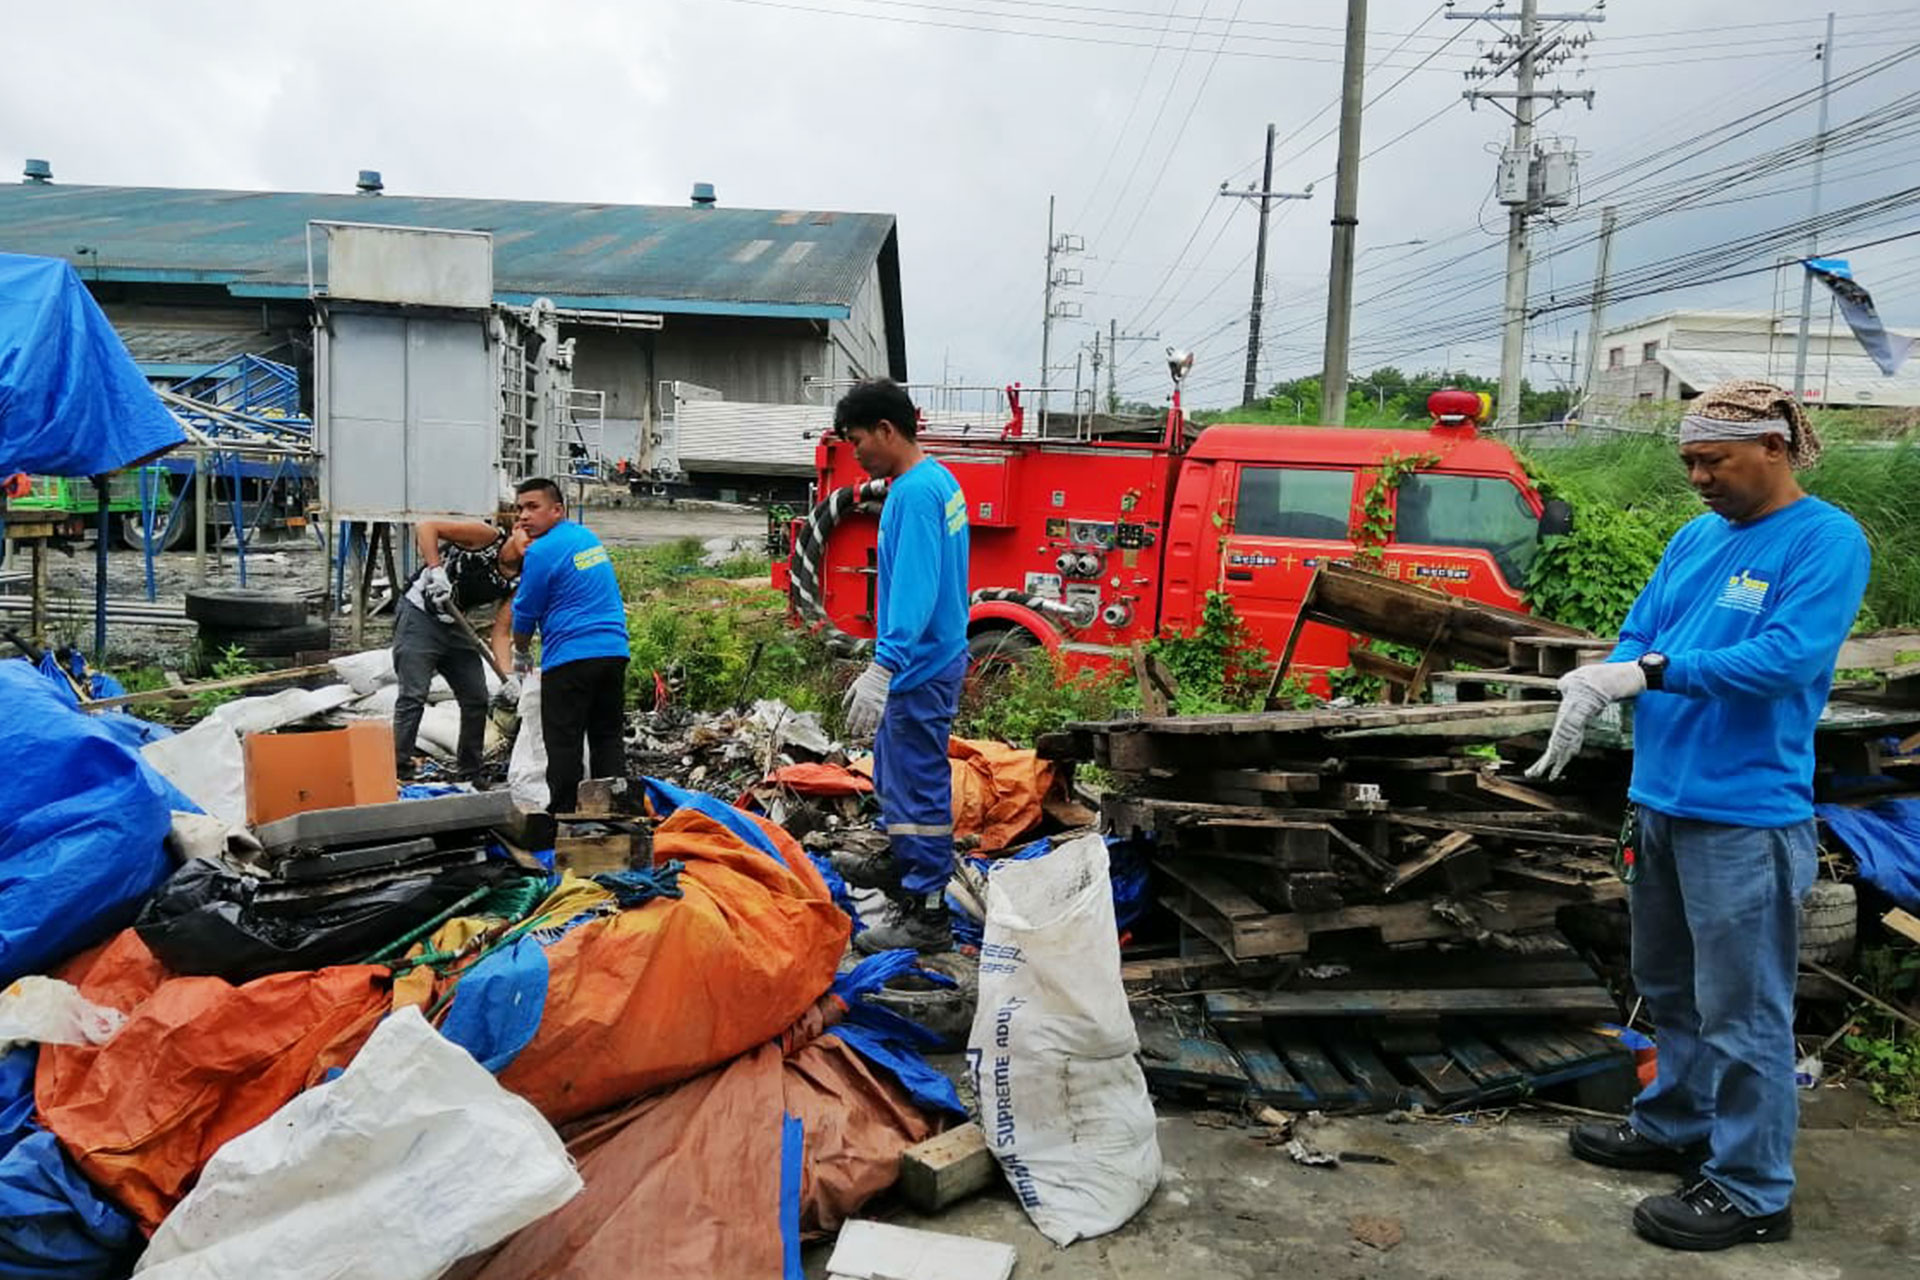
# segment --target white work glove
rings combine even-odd
[[[1526,773],[1526,777],[1558,780],[1569,761],[1580,751],[1588,723],[1609,704],[1635,698],[1646,690],[1646,675],[1636,661],[1598,663],[1580,667],[1559,678],[1557,683],[1561,700],[1546,752]]]
[[[531,651],[527,649],[515,648],[512,655],[512,676],[522,678],[532,674],[535,668]]]
[[[443,622],[451,622],[453,594],[453,587],[444,566],[436,565],[427,568],[421,577],[421,591],[429,611]]]
[[[522,682],[518,674],[509,673],[501,681],[494,695],[493,702],[503,706],[518,706],[522,691]]]
[[[893,672],[873,661],[848,688],[845,701],[846,723],[848,733],[855,737],[865,737],[874,732],[880,723],[887,700]]]

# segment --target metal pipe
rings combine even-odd
[[[94,641],[92,659],[96,663],[102,662],[106,644],[107,622],[107,595],[109,556],[110,491],[109,478],[105,475],[96,475],[92,481],[96,490],[96,564]]]

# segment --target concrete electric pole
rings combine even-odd
[[[1835,15],[1830,11],[1827,16],[1825,39],[1817,53],[1821,66],[1821,89],[1818,112],[1818,128],[1815,142],[1812,193],[1812,220],[1809,225],[1804,256],[1809,259],[1816,257],[1818,240],[1817,225],[1822,205],[1822,174],[1827,132]],[[1795,399],[1804,403],[1805,379],[1808,360],[1813,276],[1802,266],[1802,292],[1792,391]],[[1831,347],[1831,332],[1827,340]]]
[[[1257,394],[1258,362],[1270,204],[1276,200],[1303,200],[1312,198],[1312,183],[1302,193],[1281,193],[1272,190],[1273,162],[1276,128],[1271,122],[1267,127],[1265,157],[1262,181],[1259,190],[1229,191],[1223,181],[1219,196],[1234,198],[1259,199],[1259,220],[1251,304],[1249,315],[1247,355],[1242,404],[1252,404]]]
[[[1355,234],[1357,225],[1358,170],[1364,83],[1366,0],[1348,0],[1342,95],[1339,122],[1339,146],[1323,362],[1321,420],[1328,425],[1344,425],[1347,392]]]
[[[1080,236],[1055,233],[1055,197],[1049,196],[1047,247],[1043,313],[1042,358],[1040,374],[1040,430],[1044,434],[1047,403],[1047,390],[1051,381],[1051,341],[1053,320],[1077,318],[1082,313],[1078,302],[1055,302],[1055,289],[1078,287],[1084,282],[1078,268],[1056,268],[1056,258],[1084,251],[1084,242]]]
[[[1578,398],[1574,410],[1584,416],[1585,406],[1591,396],[1601,351],[1601,342],[1606,310],[1606,294],[1610,273],[1612,244],[1617,222],[1618,210],[1616,206],[1606,206],[1602,209],[1598,251],[1589,324],[1589,335],[1583,375],[1578,388]]]
[[[1520,12],[1446,13],[1448,19],[1519,23],[1517,33],[1503,38],[1504,49],[1489,55],[1493,68],[1469,70],[1468,77],[1497,79],[1512,71],[1516,87],[1512,90],[1468,90],[1463,94],[1469,102],[1513,100],[1509,112],[1514,122],[1510,143],[1501,158],[1498,197],[1509,209],[1509,219],[1500,384],[1495,422],[1504,426],[1519,423],[1524,372],[1530,247],[1527,224],[1541,209],[1570,199],[1572,152],[1556,150],[1550,159],[1561,168],[1550,171],[1534,142],[1535,102],[1544,97],[1553,105],[1578,97],[1591,106],[1594,91],[1536,90],[1536,79],[1542,67],[1556,65],[1585,42],[1585,38],[1541,33],[1541,23],[1604,22],[1598,13],[1539,14],[1537,0],[1521,0]]]

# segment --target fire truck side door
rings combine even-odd
[[[1539,512],[1511,477],[1418,471],[1403,478],[1396,495],[1395,533],[1386,551],[1386,568],[1392,576],[1505,608],[1523,609],[1525,578],[1539,547]]]
[[[1223,542],[1218,588],[1226,592],[1257,643],[1276,656],[1284,644],[1316,566],[1322,559],[1345,559],[1353,554],[1350,530],[1355,500],[1356,474],[1353,469],[1244,464],[1238,465],[1238,484],[1229,533]],[[1295,650],[1295,664],[1307,667],[1339,667],[1347,664],[1346,633],[1318,624],[1307,624]]]

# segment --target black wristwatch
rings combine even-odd
[[[1645,676],[1646,686],[1649,691],[1661,691],[1664,687],[1664,681],[1668,664],[1667,656],[1660,653],[1647,653],[1638,658],[1638,664]]]

